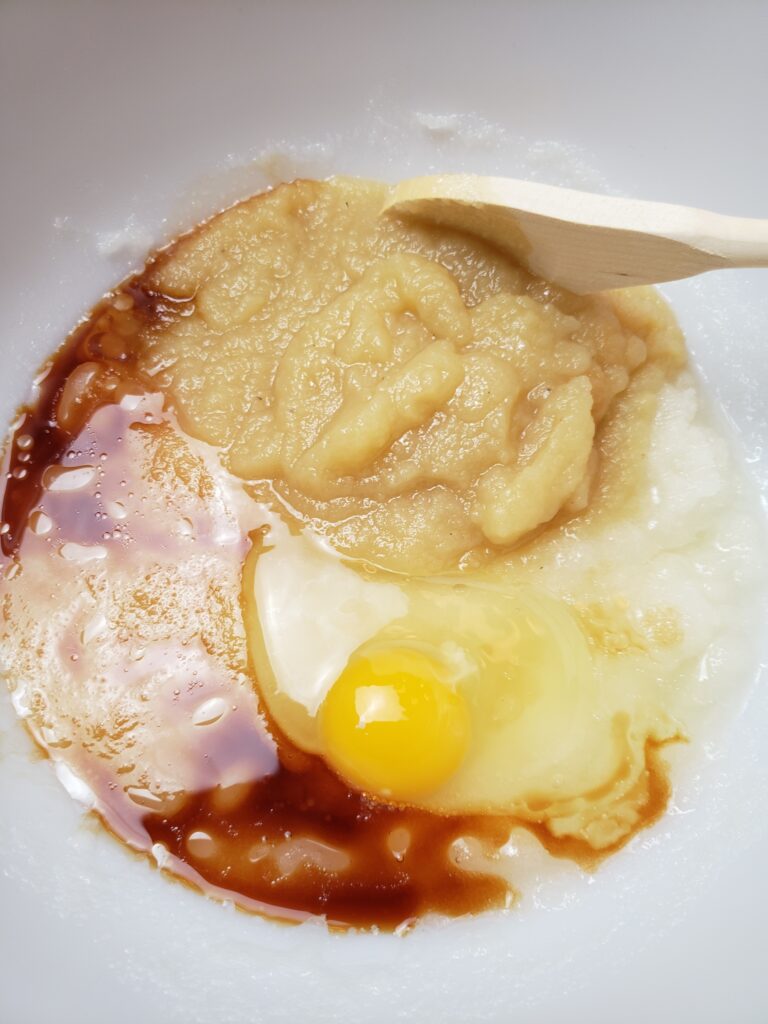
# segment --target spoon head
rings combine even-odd
[[[415,218],[474,234],[504,251],[533,273],[579,294],[684,278],[721,265],[725,262],[674,235],[685,234],[694,211],[667,205],[591,194],[518,180],[467,175],[441,175],[411,179],[397,184],[383,211]]]

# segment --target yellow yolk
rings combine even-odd
[[[394,800],[405,800],[434,791],[446,782],[460,766],[469,745],[469,714],[463,697],[441,679],[440,666],[425,654],[409,648],[389,648],[354,657],[330,689],[319,711],[320,733],[326,759],[343,777],[357,787],[375,795]]]

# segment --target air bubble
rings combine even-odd
[[[95,468],[90,466],[81,466],[69,468],[57,466],[51,466],[43,474],[42,483],[49,491],[60,492],[68,492],[81,489],[89,484],[95,476]]]
[[[18,448],[26,451],[33,447],[34,439],[29,434],[23,434],[16,438],[16,444]]]
[[[403,861],[410,845],[411,839],[410,831],[403,827],[398,827],[388,834],[387,840],[387,844],[390,851],[395,860],[399,862]]]
[[[228,710],[227,705],[224,699],[220,697],[213,697],[197,707],[192,716],[193,725],[201,726],[213,724],[221,719]]]
[[[105,508],[107,512],[113,519],[120,520],[127,518],[128,512],[125,505],[119,501],[109,501],[105,503]]]
[[[11,475],[16,479],[20,480],[25,478],[27,475],[27,469],[22,466],[16,466],[12,471]]]
[[[101,546],[97,546],[83,545],[72,542],[66,542],[59,550],[59,554],[64,558],[69,561],[82,563],[92,561],[104,559],[107,555],[107,550]]]
[[[125,791],[127,796],[135,803],[143,807],[154,809],[162,806],[162,799],[145,787],[127,787]]]
[[[216,844],[213,838],[207,833],[203,831],[194,831],[187,836],[185,843],[188,853],[193,856],[202,859],[209,858],[215,854],[216,850]]]

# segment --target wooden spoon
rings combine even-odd
[[[399,183],[383,209],[414,216],[481,236],[509,253],[536,274],[579,293],[680,279],[713,269],[768,266],[768,220],[731,217],[686,207],[593,194],[520,180],[457,174],[414,178]]]

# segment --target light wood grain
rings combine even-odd
[[[478,235],[510,253],[533,272],[579,293],[673,280],[728,267],[768,267],[768,220],[730,217],[693,208],[594,194],[513,179],[467,175],[439,175],[409,179],[397,185],[384,210],[410,215]]]

